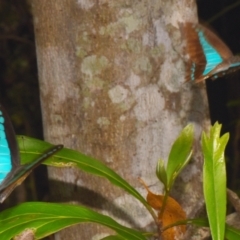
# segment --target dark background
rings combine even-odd
[[[18,135],[26,135],[41,139],[43,138],[38,84],[37,73],[37,68],[34,37],[33,24],[30,9],[26,1],[6,0],[0,0],[0,101],[6,109],[12,120],[15,130]],[[14,191],[4,203],[0,205],[0,209],[15,205],[16,203],[28,200],[46,200],[48,191],[47,174],[46,167],[41,165],[30,176],[30,181],[26,181]]]
[[[240,143],[240,70],[225,77],[219,78],[215,81],[208,80],[206,81],[209,104],[211,120],[212,124],[218,121],[223,124],[223,129],[222,133],[229,132],[230,134],[230,140],[228,144],[226,154],[228,178],[228,187],[239,193],[240,187]],[[235,55],[240,54],[240,1],[232,0],[197,0],[198,8],[198,12],[199,20],[210,25],[218,34],[221,38],[229,47]]]
[[[6,108],[11,118],[17,134],[21,134],[42,139],[42,129],[37,72],[36,55],[35,51],[33,26],[31,14],[27,1],[5,0],[0,0],[0,101]],[[240,71],[239,71],[224,78],[220,78],[215,81],[207,80],[207,89],[209,101],[211,119],[212,123],[218,121],[223,124],[223,132],[230,132],[231,137],[227,149],[228,175],[228,186],[236,191],[239,191],[240,151],[240,130],[239,126],[240,112]],[[235,54],[240,53],[240,1],[232,0],[197,0],[198,8],[198,13],[200,21],[209,24],[218,34]],[[31,181],[18,188],[0,207],[2,209],[14,205],[18,202],[29,200],[47,200],[48,190],[46,167],[40,166],[31,177]],[[36,183],[36,187],[31,187]]]

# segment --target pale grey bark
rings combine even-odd
[[[166,160],[171,146],[181,129],[189,122],[194,122],[197,141],[202,130],[209,125],[207,100],[204,84],[184,83],[183,44],[178,23],[187,21],[197,22],[196,4],[193,0],[172,1],[166,0],[115,0],[111,1],[83,0],[40,0],[32,0],[32,5],[36,38],[39,78],[45,139],[54,143],[62,143],[67,147],[75,149],[101,160],[120,174],[142,193],[147,194],[138,181],[139,176],[156,192],[161,193],[162,187],[154,174],[158,158]],[[54,201],[68,201],[86,204],[111,215],[131,226],[144,228],[150,224],[152,220],[136,201],[104,180],[84,174],[71,168],[67,169],[50,168],[51,189]],[[178,180],[173,195],[181,202],[189,217],[193,217],[201,209],[203,202],[202,194],[201,171],[202,158],[199,151],[199,144],[196,143],[194,154],[195,158]],[[108,231],[84,225],[70,228],[55,235],[55,239],[98,239]]]

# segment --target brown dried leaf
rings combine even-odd
[[[170,197],[168,197],[162,217],[160,216],[160,212],[163,202],[164,196],[160,195],[157,195],[151,192],[147,189],[148,190],[147,201],[150,205],[153,208],[159,212],[158,217],[160,228],[161,229],[162,229],[167,226],[176,222],[186,220],[186,214],[178,202],[174,199]],[[164,231],[161,235],[163,240],[174,240],[181,236],[185,233],[186,229],[186,225],[180,225],[168,229]]]

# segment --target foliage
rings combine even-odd
[[[202,147],[204,159],[203,180],[204,193],[207,209],[208,219],[186,219],[186,214],[178,202],[169,196],[169,193],[177,176],[190,159],[192,154],[192,148],[194,137],[193,125],[189,125],[183,129],[179,136],[173,144],[171,149],[166,167],[163,160],[159,160],[157,167],[156,174],[165,187],[165,191],[163,195],[154,194],[148,189],[142,181],[148,192],[146,200],[127,182],[123,179],[115,172],[99,161],[72,150],[65,148],[47,160],[45,164],[58,167],[71,166],[76,167],[88,173],[102,177],[108,180],[114,185],[123,189],[142,203],[152,216],[157,226],[158,232],[144,232],[137,230],[128,228],[118,223],[113,219],[83,206],[64,204],[32,202],[28,202],[6,210],[0,213],[0,239],[8,240],[26,229],[33,229],[36,239],[40,239],[69,226],[81,223],[92,222],[106,226],[114,230],[117,233],[102,239],[109,240],[137,239],[142,240],[146,239],[150,236],[157,235],[164,240],[171,240],[186,232],[185,224],[194,224],[198,226],[210,226],[213,239],[239,239],[240,235],[240,231],[225,224],[226,206],[226,175],[225,170],[224,151],[229,137],[227,133],[220,138],[221,125],[217,123],[211,128],[209,136],[203,133],[202,138]],[[18,139],[22,162],[24,164],[31,161],[51,146],[51,144],[35,139],[20,136]]]
[[[224,154],[225,148],[229,138],[229,134],[226,134],[220,137],[221,125],[215,122],[215,125],[211,128],[209,138],[204,132],[202,135],[202,145],[204,158],[203,177],[203,186],[206,205],[213,240],[224,239],[225,231],[226,205],[226,179],[225,158]]]

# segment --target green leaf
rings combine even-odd
[[[203,131],[202,138],[202,148],[204,157],[203,178],[203,182],[204,194],[209,222],[213,240],[219,240],[224,239],[225,228],[226,208],[226,178],[225,159],[224,154],[225,148],[229,138],[229,134],[225,134],[220,138],[221,125],[216,122],[210,130],[210,134],[209,138]]]
[[[225,224],[225,238],[229,240],[239,240],[240,238],[240,230],[228,225],[229,224]],[[190,224],[194,224],[201,227],[209,227],[209,223],[207,219],[192,219],[188,220],[189,225]]]
[[[101,239],[102,240],[125,240],[127,239],[120,237],[122,236],[116,235],[110,235],[112,236],[108,236]]]
[[[163,184],[166,190],[168,182],[167,181],[167,175],[165,167],[165,165],[164,161],[160,159],[158,162],[156,170],[156,174],[158,178]]]
[[[30,203],[25,203],[12,208],[10,208],[0,213],[0,239],[9,240],[26,229],[34,229],[35,233],[36,239],[40,239],[61,230],[61,229],[80,223],[85,223],[89,222],[96,223],[106,226],[114,230],[120,236],[124,239],[145,240],[147,239],[140,232],[123,226],[119,224],[111,218],[109,217],[82,206],[71,205],[67,204],[41,203],[35,202],[28,202]]]
[[[229,240],[239,240],[240,238],[240,230],[230,226],[226,224],[225,235],[225,237]]]
[[[194,138],[193,125],[189,123],[182,131],[179,136],[175,141],[171,149],[168,160],[167,169],[166,168],[168,184],[166,190],[169,192],[176,178],[185,165],[187,164],[191,157],[192,153],[192,146]]]
[[[190,219],[186,220],[189,221],[186,223],[190,224],[193,224],[197,226],[204,227],[209,227],[209,223],[207,218],[199,218],[195,219]]]
[[[53,166],[62,167],[70,166],[77,167],[82,170],[88,173],[96,175],[107,179],[113,184],[123,189],[140,201],[150,212],[151,210],[148,204],[142,196],[127,182],[123,179],[116,173],[101,162],[78,152],[70,149],[64,148],[56,154],[48,159],[48,160],[43,163]],[[23,136],[18,136],[18,140],[22,163],[26,163],[31,161],[38,156],[52,145],[46,142],[32,138]]]

